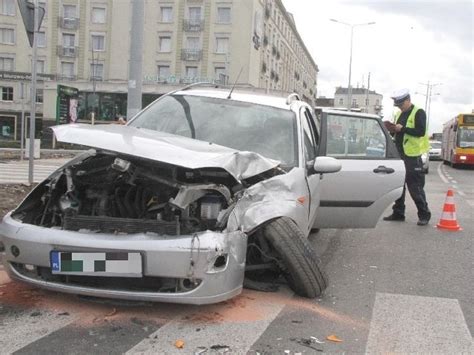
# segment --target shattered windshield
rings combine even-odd
[[[188,95],[170,95],[158,100],[129,124],[135,127],[159,131],[210,142],[242,151],[252,151],[269,158],[281,161],[284,166],[295,166],[297,161],[296,138],[296,124],[295,115],[292,111],[251,103],[230,100]]]

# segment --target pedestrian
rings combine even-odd
[[[394,124],[386,124],[386,126],[394,136],[395,142],[400,155],[404,162],[406,172],[404,188],[401,197],[394,202],[392,215],[382,218],[386,221],[405,221],[405,197],[407,188],[418,210],[418,220],[417,225],[424,226],[429,223],[431,216],[424,189],[425,181],[425,177],[421,155],[429,150],[429,140],[426,114],[424,110],[412,104],[409,92],[406,88],[395,92],[390,96],[394,101],[394,105],[401,110],[395,116]]]

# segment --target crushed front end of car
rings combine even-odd
[[[246,186],[223,168],[189,168],[115,152],[90,150],[66,164],[35,188],[15,210],[6,215],[0,227],[0,236],[5,249],[3,261],[10,277],[44,288],[74,294],[123,299],[196,304],[216,303],[233,297],[241,292],[244,277],[247,245],[247,234],[241,229],[226,230],[227,219]],[[238,162],[235,166],[242,170],[252,165],[255,173],[267,169],[267,162],[259,165],[257,154],[241,154],[231,151]],[[270,177],[276,173],[271,169],[254,181]]]

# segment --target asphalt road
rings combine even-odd
[[[474,170],[456,169],[432,161],[426,187],[428,200],[433,216],[429,226],[417,226],[416,209],[411,199],[407,199],[407,219],[404,223],[380,221],[375,229],[351,230],[323,230],[309,237],[322,260],[331,283],[322,298],[311,300],[296,297],[283,285],[277,293],[265,293],[247,290],[233,300],[210,306],[191,306],[98,300],[76,297],[39,290],[9,281],[0,268],[0,353],[139,353],[215,354],[229,352],[234,354],[279,353],[345,353],[474,353],[472,335],[474,331],[474,259],[473,248]],[[457,221],[464,230],[456,232],[443,231],[434,227],[441,217],[447,191],[450,187],[454,190]],[[329,335],[335,335],[341,342],[326,340]],[[182,340],[184,349],[178,349],[176,340]],[[325,343],[311,342],[311,336]]]

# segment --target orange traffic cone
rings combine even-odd
[[[447,190],[447,194],[441,218],[438,224],[437,223],[437,228],[452,231],[458,231],[462,229],[457,222],[455,213],[454,194],[452,189]]]

